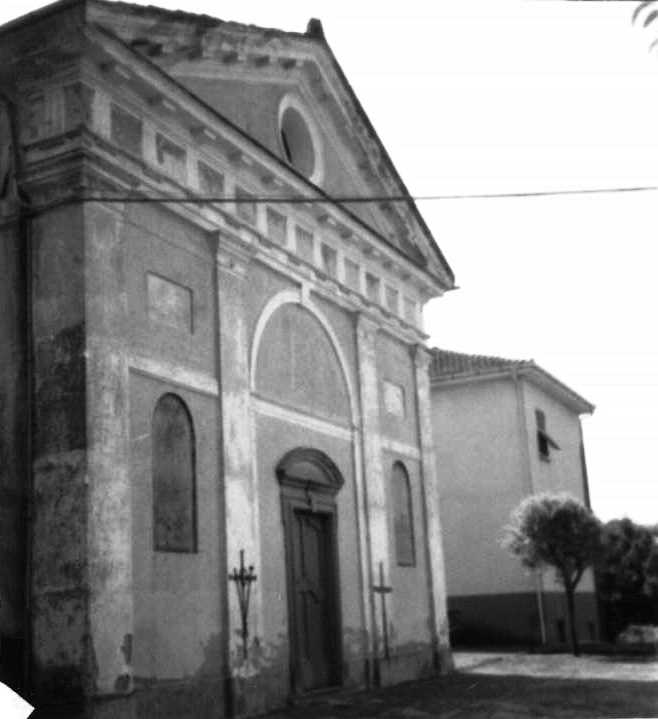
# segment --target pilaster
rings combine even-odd
[[[29,615],[31,635],[30,700],[41,708],[57,705],[59,711],[73,715],[85,704],[90,689],[92,665],[88,622],[89,592],[87,544],[89,503],[86,458],[87,436],[84,259],[84,210],[79,204],[45,211],[32,219],[29,229],[32,250],[29,270],[34,279],[31,289],[33,354],[31,366],[33,393],[32,481],[29,518],[28,570],[30,574]]]
[[[228,583],[228,614],[227,619],[228,665],[231,681],[231,711],[239,715],[264,712],[264,692],[257,689],[259,670],[256,654],[261,640],[262,623],[261,576],[261,550],[257,482],[253,463],[254,447],[249,376],[249,350],[250,340],[244,301],[249,290],[247,279],[251,254],[249,246],[232,236],[220,232],[217,254],[217,298],[219,330],[219,366],[221,417],[221,461],[225,508],[226,544],[226,575],[240,567],[242,552],[245,566],[253,565],[257,579],[251,587],[247,618],[248,636],[244,637],[237,588],[233,582]]]
[[[417,344],[412,349],[415,368],[415,377],[417,404],[421,475],[428,573],[428,588],[430,597],[431,617],[431,626],[433,637],[436,667],[441,672],[449,671],[453,666],[449,640],[449,628],[447,610],[447,589],[445,575],[442,533],[439,509],[439,497],[431,414],[429,368],[431,354],[423,345]]]
[[[383,470],[379,410],[379,387],[376,355],[377,325],[360,313],[357,317],[357,355],[361,406],[364,503],[366,519],[369,560],[366,583],[370,588],[370,614],[374,618],[372,639],[375,681],[381,681],[380,663],[386,651],[385,635],[390,629],[383,624],[383,613],[373,589],[383,580],[388,583],[390,576],[390,559],[388,521],[385,480]]]
[[[95,664],[93,693],[99,696],[128,694],[132,689],[133,596],[132,565],[132,494],[130,470],[129,413],[129,375],[126,343],[128,314],[125,281],[125,251],[122,235],[123,208],[118,205],[85,205],[85,292],[87,435],[88,530],[89,626]]]

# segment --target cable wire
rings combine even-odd
[[[522,198],[580,195],[647,192],[658,190],[658,185],[641,186],[528,191],[493,193],[478,193],[422,195],[342,196],[317,197],[297,196],[243,196],[237,197],[195,196],[108,196],[102,195],[84,196],[69,198],[73,202],[138,203],[178,203],[201,204],[361,204],[374,203],[378,204],[452,200]]]

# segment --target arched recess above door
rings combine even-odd
[[[347,371],[335,342],[325,325],[309,305],[288,301],[273,307],[256,335],[253,350],[256,354],[253,360],[253,391],[259,396],[319,417],[330,419],[348,425],[352,423],[353,399],[347,379]]]

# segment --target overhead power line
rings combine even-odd
[[[111,196],[99,195],[71,198],[71,201],[117,203],[178,203],[203,204],[377,204],[451,200],[520,198],[644,192],[658,191],[658,185],[648,186],[611,187],[508,192],[418,195],[332,196],[246,196],[233,197],[197,196]]]

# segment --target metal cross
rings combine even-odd
[[[380,595],[381,601],[382,624],[383,626],[382,631],[384,647],[384,656],[386,660],[390,660],[388,630],[388,625],[386,601],[386,594],[392,593],[392,587],[384,584],[384,575],[383,562],[379,562],[379,586],[373,585],[372,591]]]
[[[238,599],[241,618],[241,633],[243,645],[243,658],[246,662],[248,655],[248,640],[249,636],[248,617],[251,589],[251,584],[257,580],[257,576],[254,572],[254,566],[245,567],[244,560],[244,550],[240,550],[240,569],[234,568],[232,572],[228,575],[229,581],[235,582],[238,595]]]

